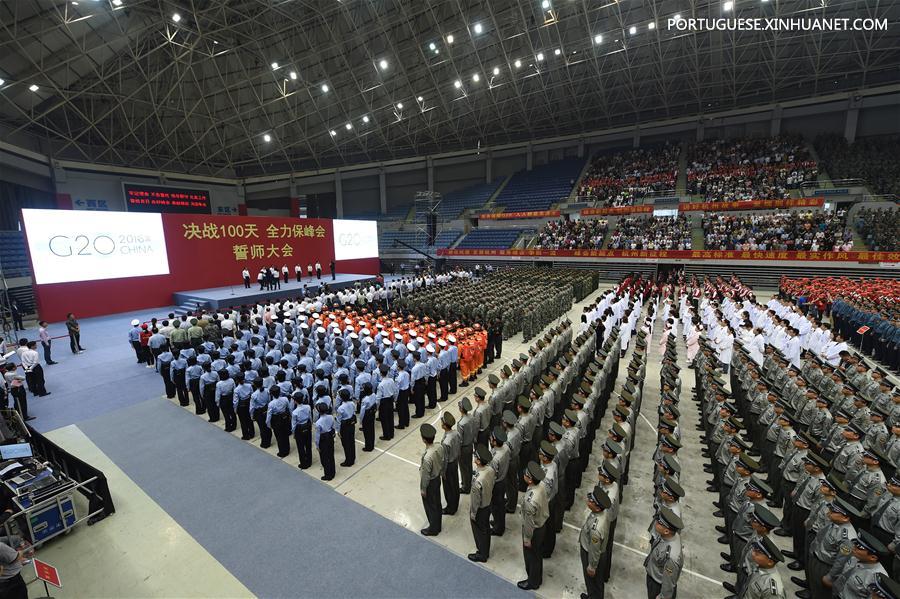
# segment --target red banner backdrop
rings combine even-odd
[[[598,249],[570,250],[535,249],[509,249],[505,250],[487,249],[439,249],[437,254],[448,257],[537,257],[567,257],[619,259],[623,258],[646,259],[732,260],[751,260],[849,262],[874,263],[881,262],[900,262],[900,252],[817,252],[795,251],[753,251],[701,250],[620,250]]]
[[[320,262],[326,274],[334,255],[332,220],[326,219],[306,219],[178,214],[162,214],[170,274],[163,275],[51,284],[34,286],[41,318],[50,321],[64,320],[68,312],[74,312],[79,318],[139,309],[171,305],[173,292],[242,284],[241,270],[248,269],[254,282],[261,267],[270,266],[280,270],[285,264],[293,277],[295,265],[301,265],[305,274],[307,264]],[[336,261],[336,272],[374,275],[379,273],[379,258]]]
[[[766,209],[811,207],[821,207],[824,203],[824,198],[820,197],[814,198],[738,201],[722,202],[706,202],[684,203],[680,204],[679,209],[682,212],[693,211],[724,211],[745,210]]]
[[[553,218],[561,216],[561,211],[557,210],[545,210],[543,211],[528,211],[510,212],[490,213],[477,215],[479,220],[492,220],[515,219],[551,218]]]
[[[653,209],[653,205],[637,205],[633,206],[624,206],[600,208],[585,208],[580,211],[580,216],[597,216],[622,215],[629,214],[652,213]]]

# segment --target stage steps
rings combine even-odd
[[[209,308],[209,302],[195,299],[190,299],[177,306],[174,312],[179,317],[188,313],[194,313],[200,310]]]

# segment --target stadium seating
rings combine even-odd
[[[4,276],[9,277],[22,277],[31,275],[29,259],[26,251],[24,238],[22,233],[18,231],[2,231],[0,234],[0,262]]]
[[[454,219],[460,216],[462,212],[468,209],[475,209],[480,208],[486,204],[502,182],[504,178],[499,178],[487,183],[483,183],[448,193],[444,195],[438,209],[439,214],[446,219]]]
[[[657,250],[692,250],[692,237],[690,221],[684,216],[676,217],[626,217],[620,218],[615,228],[610,234],[608,248],[613,249],[625,249],[634,250],[638,249]]]
[[[534,247],[545,249],[601,249],[608,229],[608,221],[604,219],[591,219],[569,220],[560,219],[560,220],[548,222],[539,232],[537,241]]]
[[[873,209],[863,208],[856,214],[856,230],[863,239],[868,249],[876,251],[897,251],[900,247],[900,237],[898,233],[900,229],[900,209]]]
[[[547,210],[553,204],[564,200],[570,193],[584,165],[583,159],[574,158],[559,161],[536,167],[530,171],[525,170],[516,172],[495,200],[495,204],[504,207],[506,212]]]
[[[680,147],[670,144],[610,154],[603,154],[594,158],[586,173],[578,192],[579,200],[595,202],[600,206],[624,206],[639,203],[650,193],[670,190],[674,195]]]
[[[883,136],[858,139],[852,145],[848,145],[845,138],[839,135],[826,135],[816,138],[814,145],[824,168],[832,180],[859,178],[865,179],[871,192],[878,194],[893,194],[900,197],[900,136]]]
[[[738,215],[712,212],[705,215],[702,222],[705,248],[719,250],[769,250],[788,251],[793,250],[816,251],[849,251],[852,247],[852,234],[846,226],[846,211],[841,210],[834,212],[790,212],[762,215]]]
[[[443,231],[438,234],[434,245],[429,246],[418,243],[418,238],[422,236],[418,231],[405,231],[381,230],[379,236],[379,248],[383,251],[398,250],[405,251],[409,249],[402,246],[395,247],[395,241],[401,241],[424,251],[448,247],[460,236],[460,231]]]
[[[475,229],[466,235],[457,247],[459,249],[508,249],[524,231],[523,229]]]

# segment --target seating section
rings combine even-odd
[[[412,207],[412,203],[405,204],[388,208],[387,212],[383,215],[378,215],[378,220],[385,221],[401,221],[405,220],[409,212]]]
[[[679,150],[678,146],[668,144],[660,146],[602,155],[595,157],[584,178],[578,192],[579,200],[593,202],[602,207],[625,206],[643,203],[644,198],[650,193],[664,192],[668,190],[674,195],[678,170]]]
[[[420,244],[417,239],[422,235],[416,231],[405,231],[383,230],[379,234],[379,249],[383,252],[388,252],[392,250],[407,251],[409,249],[397,244],[395,246],[395,241],[399,241],[404,242],[423,251],[441,248],[445,248],[452,244],[460,236],[460,231],[449,231],[445,230],[438,234],[434,245],[429,246]]]
[[[799,136],[781,136],[770,138],[707,141],[691,145],[687,154],[687,192],[709,202],[789,198],[791,189],[798,189],[805,184],[815,184],[819,168]]]
[[[608,249],[649,250],[692,250],[692,236],[690,220],[684,216],[677,217],[626,217],[620,218],[615,228],[610,235]]]
[[[504,178],[498,178],[493,181],[472,186],[443,195],[443,197],[438,210],[441,216],[446,219],[454,219],[459,217],[462,212],[468,209],[477,209],[483,207],[494,193],[502,182]]]
[[[524,170],[516,172],[495,200],[495,204],[504,207],[506,212],[547,210],[553,204],[564,200],[570,193],[584,165],[583,159],[574,158],[559,161],[536,167],[531,171]]]
[[[900,209],[895,208],[891,209],[873,209],[863,208],[856,214],[856,230],[863,239],[868,249],[875,251],[895,251],[900,250]]]
[[[860,178],[865,180],[871,192],[877,194],[893,194],[900,197],[900,135],[870,137],[856,140],[853,144],[848,144],[842,135],[825,135],[816,138],[814,145],[824,168],[832,180]]]
[[[789,251],[793,250],[814,251],[849,251],[852,247],[852,233],[846,225],[846,210],[822,212],[788,212],[764,215],[737,215],[711,212],[704,216],[702,223],[705,249],[730,250]]]
[[[457,249],[508,249],[525,230],[521,229],[475,229],[466,235],[457,247]]]
[[[9,277],[20,277],[31,276],[30,264],[27,253],[23,234],[19,231],[2,231],[0,234],[0,262],[4,276]]]
[[[569,220],[562,219],[549,222],[540,230],[535,247],[545,249],[601,249],[608,229],[608,221],[604,219],[591,219]]]

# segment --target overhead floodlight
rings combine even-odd
[[[4,85],[5,84],[5,80],[1,78],[0,79],[0,86]]]
[[[31,84],[28,89],[32,92],[36,92],[39,90],[39,86],[35,84]]]
[[[539,62],[544,60],[544,54],[541,52],[539,52],[536,57],[537,61],[539,61]]]
[[[732,11],[734,4],[731,0],[727,0],[723,5],[723,10],[726,12]]]
[[[600,44],[602,43],[603,39],[602,35],[601,34],[597,34],[594,38],[594,43],[599,45]]]
[[[456,80],[455,82],[454,80],[454,87],[458,89],[462,87],[462,83],[460,80]]]
[[[429,45],[429,49],[433,51],[436,50],[436,44],[433,42],[432,41]]]
[[[480,76],[478,73],[474,73],[472,77],[472,81],[477,83],[478,82],[480,81]]]
[[[648,24],[648,29],[650,30],[654,30],[656,26],[655,22],[651,22],[649,23]]]
[[[521,60],[519,60],[517,59],[514,63],[515,68],[521,68],[522,64]]]
[[[267,134],[264,134],[263,139],[264,142],[268,143],[272,141],[271,135]]]
[[[388,67],[388,61],[382,58],[379,62],[379,66],[381,70],[386,70]]]
[[[352,123],[348,122],[347,124],[346,122],[345,128],[349,131],[350,129],[351,131],[353,127]]]
[[[329,92],[329,88],[330,89],[327,83],[323,84],[322,84],[320,89],[321,89],[322,92],[325,93]]]
[[[402,110],[403,108],[403,104],[402,102],[398,102],[396,105],[396,107],[398,110]]]
[[[423,103],[424,99],[422,96],[418,96],[417,99],[417,101],[421,103],[422,101]]]
[[[494,67],[493,71],[492,71],[494,76],[498,76],[500,73],[500,68],[498,67]]]
[[[178,13],[174,13],[172,16],[172,21],[176,23],[180,22],[181,18],[181,15]]]
[[[276,62],[272,62],[271,64],[271,68],[274,70],[276,70],[279,68],[279,64]]]
[[[333,137],[337,135],[337,132],[333,129],[329,132],[332,137]]]
[[[476,34],[480,34],[483,32],[483,28],[481,24],[477,22],[474,26],[474,31]]]
[[[446,40],[448,44],[450,44],[454,43],[454,38],[453,34],[450,34],[446,36]]]
[[[290,79],[293,80],[297,80],[298,76],[296,72],[295,71],[291,71],[289,74]]]
[[[631,26],[629,29],[629,34],[634,35],[637,33],[637,29],[636,26]]]
[[[551,5],[550,0],[543,0],[541,4],[541,5],[544,10],[548,10],[549,9]]]
[[[370,118],[366,115],[365,114],[362,118],[363,123],[369,123]]]
[[[113,5],[118,7],[122,5],[123,4],[122,0],[112,0],[112,3]]]
[[[678,13],[674,15],[673,20],[676,21],[680,21],[682,18],[680,13]]]
[[[554,52],[555,55],[558,56],[561,54],[561,49],[557,48]]]

